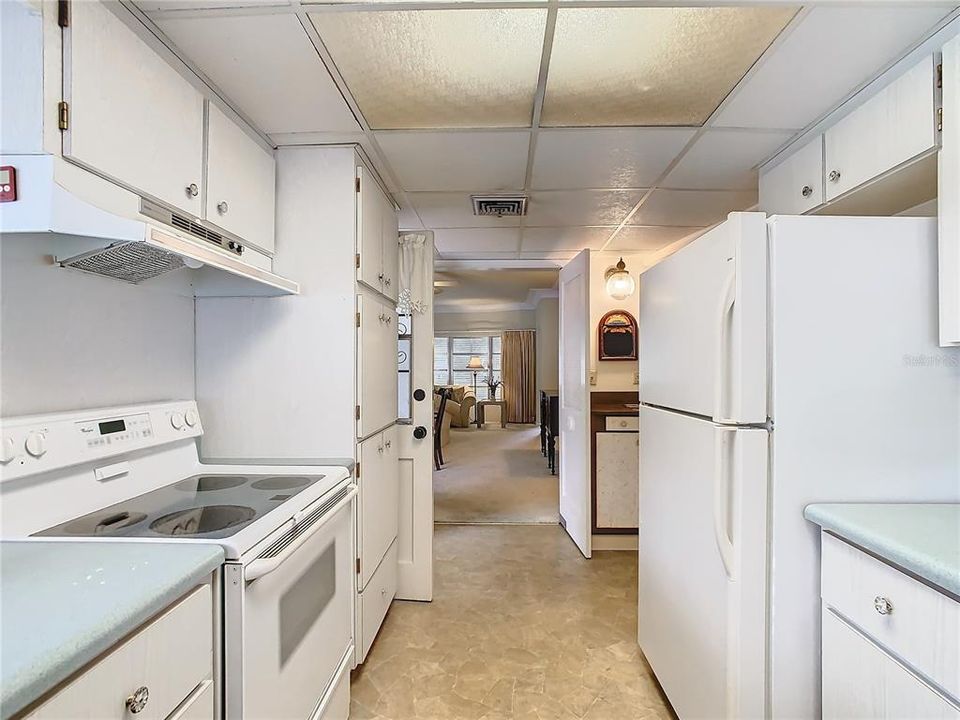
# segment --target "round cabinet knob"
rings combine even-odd
[[[44,434],[39,432],[32,432],[27,437],[25,443],[25,448],[28,454],[38,458],[44,455],[47,451],[46,444],[46,439]]]
[[[8,437],[0,441],[0,463],[6,464],[12,461],[16,456],[16,447],[13,439]]]
[[[385,283],[388,287],[390,286],[392,282],[391,278],[386,278]]]
[[[625,420],[621,420],[620,423],[620,427],[625,428],[627,427],[627,423]]]
[[[839,181],[841,177],[841,172],[834,170],[830,172],[828,177],[831,182],[835,183]]]
[[[199,193],[199,189],[197,183],[192,183],[186,186],[185,191],[188,197],[196,197]]]
[[[801,193],[804,198],[809,198],[813,193],[813,189],[810,185],[805,185],[802,189]]]
[[[892,603],[886,598],[882,596],[877,596],[874,600],[874,606],[877,612],[882,615],[888,615],[892,613],[893,609]]]
[[[217,212],[221,215],[225,215],[228,211],[228,203],[225,201],[221,201],[216,205]]]
[[[198,414],[195,410],[191,408],[186,411],[184,418],[187,426],[191,427],[195,427],[199,420]]]
[[[388,441],[390,440],[386,441],[385,446],[388,449],[390,449],[392,444],[392,441]]]
[[[177,430],[181,430],[184,426],[185,419],[182,413],[175,412],[170,415],[170,422],[172,427]]]
[[[146,706],[149,699],[149,689],[145,686],[141,686],[136,689],[133,694],[126,699],[126,709],[132,714],[139,714]]]

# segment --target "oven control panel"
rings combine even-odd
[[[50,471],[91,461],[121,459],[125,453],[201,436],[202,429],[195,401],[184,401],[41,416],[30,416],[4,419],[0,428],[0,482]]]

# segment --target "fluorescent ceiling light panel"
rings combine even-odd
[[[735,7],[627,8],[607,7],[559,9],[541,123],[547,126],[701,126],[796,13],[795,7]]]
[[[523,127],[531,125],[547,11],[539,9],[458,9],[452,10],[379,11],[310,13],[310,17],[371,128],[388,129]]]

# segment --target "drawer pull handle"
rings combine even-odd
[[[802,197],[806,198],[810,197],[813,193],[813,189],[810,185],[805,185],[802,189]]]
[[[132,714],[139,714],[146,706],[149,699],[149,689],[145,686],[139,686],[134,692],[126,701],[126,709]]]
[[[874,606],[877,612],[881,615],[888,615],[892,613],[893,609],[892,603],[886,598],[878,595],[874,600]]]

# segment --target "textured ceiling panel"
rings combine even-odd
[[[453,253],[510,252],[515,253],[519,244],[520,236],[520,229],[515,227],[498,229],[489,228],[445,229],[435,231],[435,244],[441,254]]]
[[[559,9],[541,124],[548,126],[616,126],[701,125],[796,13],[795,7],[636,8],[600,8],[563,8]]]
[[[754,168],[767,159],[795,134],[790,131],[706,130],[679,163],[667,176],[662,186],[672,188],[713,189],[755,189],[758,185],[758,173]]]
[[[524,228],[521,250],[526,252],[537,251],[578,251],[584,249],[599,250],[609,238],[616,227],[564,227],[560,228]]]
[[[570,225],[591,226],[618,225],[646,192],[640,189],[635,190],[583,191],[545,191],[531,193],[530,206],[525,223],[525,227],[554,227]]]
[[[655,251],[702,230],[702,228],[692,227],[662,227],[640,226],[627,226],[621,229],[605,249],[612,251]]]
[[[679,190],[657,189],[651,195],[631,218],[630,225],[681,226],[708,226],[726,219],[727,213],[746,210],[757,204],[757,194],[756,190],[736,191],[710,190]]]
[[[375,129],[393,129],[530,126],[538,76],[547,11],[536,9],[460,9],[437,10],[310,13],[312,20],[369,125]]]

